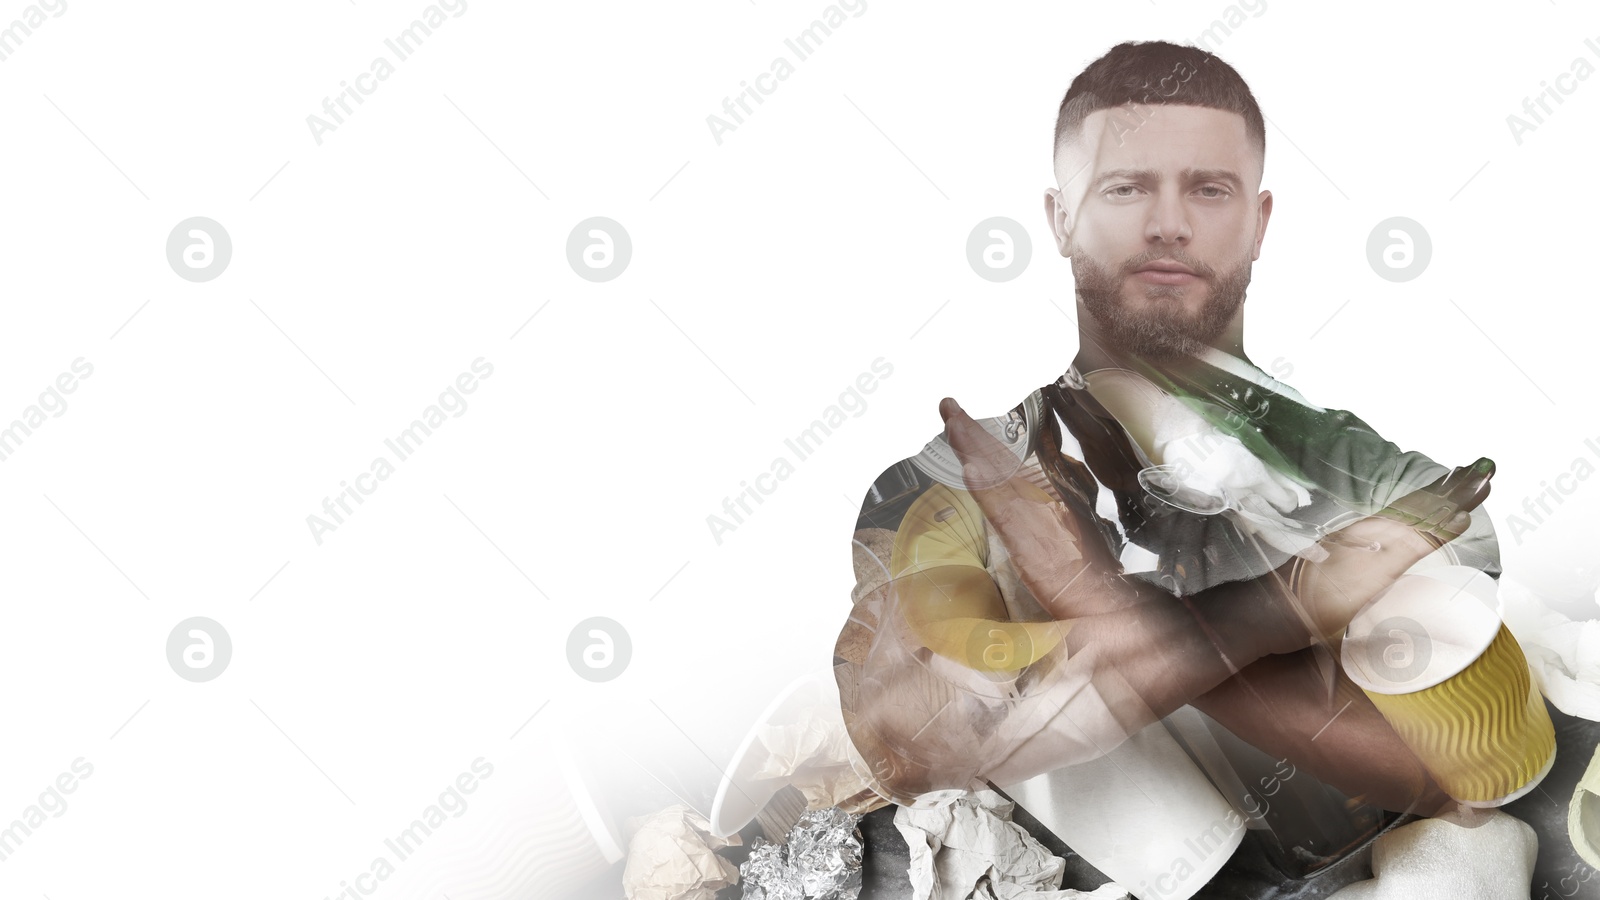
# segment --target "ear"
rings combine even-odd
[[[1262,191],[1258,198],[1258,220],[1252,253],[1252,262],[1259,259],[1261,248],[1273,205],[1273,199],[1270,191]]]
[[[1071,258],[1071,237],[1072,223],[1061,190],[1047,187],[1044,198],[1047,218],[1061,257]]]

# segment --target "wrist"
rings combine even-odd
[[[1221,584],[1195,595],[1195,613],[1204,618],[1218,648],[1235,665],[1241,668],[1265,656],[1296,652],[1314,643],[1312,629],[1301,617],[1277,570],[1257,579]]]

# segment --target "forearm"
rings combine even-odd
[[[1117,602],[1104,604],[1109,611],[1058,622],[1014,622],[1007,620],[1004,605],[992,579],[981,569],[962,566],[941,566],[902,576],[894,582],[895,597],[919,642],[941,655],[975,669],[1019,669],[1044,657],[1064,640],[1067,654],[1092,667],[1094,684],[1130,734],[1221,684],[1240,669],[1269,654],[1293,651],[1306,645],[1308,637],[1283,600],[1279,581],[1271,574],[1255,581],[1224,584],[1182,599],[1133,578],[1121,582]]]
[[[1366,696],[1334,665],[1335,682],[1331,700],[1327,682],[1310,649],[1262,658],[1191,702],[1244,741],[1276,758],[1285,758],[1323,782],[1381,808],[1430,815],[1450,801]]]
[[[1246,666],[1272,654],[1290,652],[1308,645],[1308,633],[1295,619],[1283,599],[1275,594],[1279,582],[1270,574],[1254,581],[1223,584],[1183,599],[1140,582],[1135,599],[1113,612],[1076,619],[1065,639],[1069,652],[1093,656],[1095,686],[1129,734],[1216,688]]]

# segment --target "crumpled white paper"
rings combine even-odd
[[[1090,893],[1061,888],[1066,862],[1052,854],[1010,819],[1014,805],[992,790],[970,793],[949,805],[929,811],[898,807],[894,822],[910,848],[909,878],[913,887],[913,900],[1126,900],[1128,892],[1112,882]]]
[[[1164,464],[1173,465],[1188,473],[1185,484],[1219,497],[1223,488],[1243,506],[1265,513],[1287,513],[1311,501],[1307,489],[1268,466],[1235,437],[1221,431],[1174,398],[1169,398],[1164,417],[1156,421],[1155,458]]]
[[[1327,555],[1304,529],[1282,515],[1309,503],[1311,498],[1307,489],[1267,465],[1250,451],[1235,437],[1222,432],[1175,400],[1176,405],[1198,422],[1199,430],[1156,444],[1161,460],[1185,473],[1183,484],[1210,496],[1230,498],[1237,507],[1233,512],[1235,522],[1278,550],[1322,561]]]
[[[741,844],[738,834],[725,839],[712,836],[709,821],[686,805],[678,804],[646,817],[630,819],[626,824],[633,835],[630,840],[623,878],[624,893],[628,900],[714,900],[719,889],[739,882],[739,869],[729,861],[716,854],[714,850]]]
[[[1535,592],[1509,576],[1499,579],[1498,592],[1502,618],[1521,646],[1542,693],[1563,713],[1600,722],[1600,620],[1574,621],[1554,610]]]
[[[799,721],[778,725],[763,725],[758,728],[759,739],[769,754],[755,774],[755,778],[783,780],[797,788],[805,796],[809,810],[825,809],[859,797],[871,787],[858,773],[851,759],[860,757],[850,740],[837,704],[806,707]]]
[[[1412,822],[1379,837],[1374,843],[1372,866],[1376,878],[1348,885],[1333,894],[1328,900],[1527,900],[1537,851],[1538,836],[1530,825],[1499,810],[1479,811],[1469,818],[1458,812]]]

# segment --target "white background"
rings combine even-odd
[[[424,9],[423,2],[117,3],[72,0],[1,62],[4,305],[0,310],[0,421],[16,417],[79,356],[94,372],[0,467],[4,554],[2,826],[82,756],[95,771],[0,867],[3,896],[331,897],[480,755],[497,766],[466,816],[485,830],[550,780],[544,750],[561,737],[607,742],[705,792],[766,700],[794,677],[828,664],[852,583],[848,538],[865,488],[939,431],[938,400],[953,395],[974,415],[998,415],[1064,370],[1075,352],[1069,263],[1053,253],[1042,210],[1056,106],[1074,73],[1124,39],[1194,40],[1230,6],[1213,2],[914,4],[868,0],[719,144],[705,121],[819,15],[825,3],[728,0],[690,4],[517,4],[470,0],[319,144],[306,122]],[[1541,529],[1513,542],[1506,517],[1600,442],[1594,386],[1597,78],[1587,80],[1518,144],[1505,119],[1600,40],[1600,17],[1572,2],[1486,5],[1444,14],[1436,4],[1295,4],[1272,0],[1213,46],[1247,78],[1270,122],[1265,183],[1277,201],[1247,306],[1249,353],[1321,405],[1353,409],[1392,441],[1452,465],[1491,455],[1500,467],[1491,501],[1508,574],[1569,580],[1596,560],[1600,485],[1582,482]],[[495,373],[320,546],[306,522],[479,356]],[[880,355],[894,367],[866,404],[719,545],[705,519],[756,477]],[[972,226],[993,215],[1017,219],[1033,237],[1033,261],[1021,277],[999,285],[976,277],[964,252]],[[1367,233],[1391,215],[1416,219],[1433,238],[1430,268],[1406,284],[1380,280],[1366,261]],[[204,284],[179,279],[164,256],[168,232],[191,215],[220,221],[234,242],[228,269]],[[213,682],[180,680],[165,656],[168,633],[190,615],[213,618],[232,636],[232,662]],[[614,281],[580,280],[565,258],[569,231],[592,215],[616,219],[632,237],[632,261]],[[567,635],[588,616],[613,618],[631,635],[632,657],[620,679],[591,684],[568,664]],[[407,865],[379,893],[420,890],[421,865]]]

